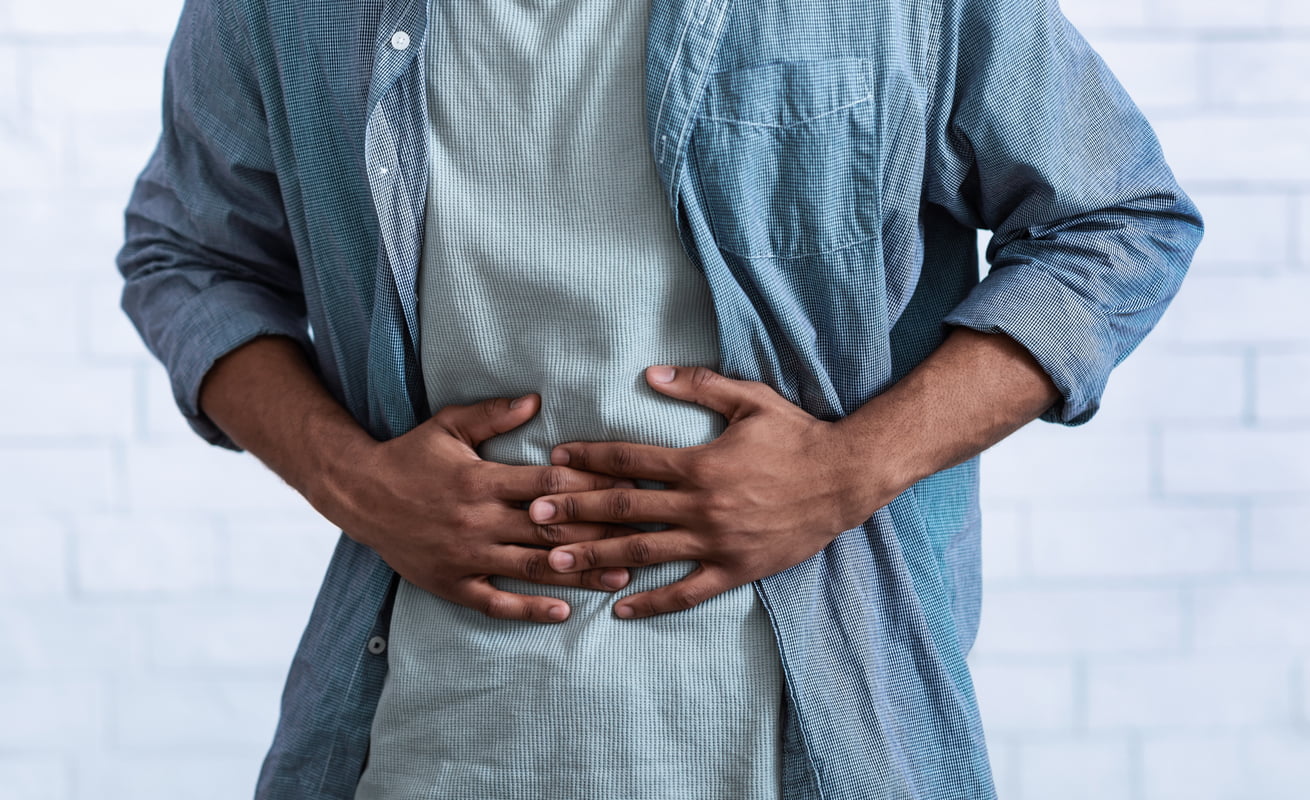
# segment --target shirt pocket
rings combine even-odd
[[[876,164],[879,145],[871,62],[862,58],[821,60],[770,61],[710,75],[689,145],[694,172],[718,246],[726,252],[747,259],[812,257],[855,245],[877,235]]]

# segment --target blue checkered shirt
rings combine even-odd
[[[951,325],[1009,334],[1032,353],[1062,394],[1042,418],[1073,426],[1093,416],[1109,373],[1151,329],[1176,291],[1202,233],[1202,219],[1169,170],[1152,130],[1110,71],[1050,0],[654,0],[648,31],[645,101],[651,151],[685,248],[709,281],[719,325],[723,374],[763,382],[820,419],[840,419],[889,386],[936,347]],[[416,290],[427,176],[423,58],[429,15],[424,1],[188,0],[167,61],[162,136],[131,197],[122,252],[123,307],[168,371],[180,410],[206,441],[235,447],[198,408],[199,382],[216,359],[255,336],[282,335],[301,341],[333,395],[379,440],[404,434],[427,414],[416,348]],[[984,800],[996,796],[966,657],[976,632],[980,603],[977,458],[923,480],[812,558],[755,584],[775,629],[786,679],[785,796],[842,800]],[[278,729],[257,783],[263,800],[351,798],[363,766],[387,659],[365,645],[387,631],[396,575],[374,552],[342,534],[288,676]],[[977,229],[991,230],[986,278],[978,280]]]

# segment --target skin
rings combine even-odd
[[[919,479],[969,459],[1044,412],[1060,397],[1057,389],[1026,349],[1007,336],[956,328],[934,353],[900,381],[845,418],[831,423],[814,418],[762,383],[729,379],[706,368],[649,367],[645,374],[649,386],[665,395],[709,407],[728,418],[727,430],[707,445],[675,449],[616,442],[562,444],[553,449],[550,462],[617,476],[667,481],[665,490],[611,489],[560,493],[539,498],[530,505],[531,519],[542,524],[582,521],[616,523],[665,522],[669,529],[556,547],[549,556],[550,566],[561,574],[612,567],[632,567],[677,560],[696,560],[700,565],[685,578],[667,586],[623,598],[613,609],[620,618],[638,618],[688,609],[727,590],[783,570],[814,555],[843,531],[857,526]]]
[[[372,548],[403,577],[438,596],[496,618],[548,622],[566,620],[570,610],[564,600],[499,591],[488,581],[492,575],[611,591],[627,585],[630,567],[684,559],[701,563],[686,579],[623,599],[614,608],[618,617],[637,618],[685,610],[729,589],[780,571],[812,556],[843,531],[855,527],[919,479],[972,457],[1036,417],[1060,395],[1028,351],[1007,336],[956,328],[936,351],[900,381],[839,422],[821,421],[784,399],[764,383],[729,379],[703,367],[651,366],[645,379],[658,392],[723,413],[729,425],[713,442],[689,448],[665,448],[621,442],[564,442],[551,452],[552,466],[511,466],[480,460],[475,445],[529,421],[540,409],[541,397],[491,398],[469,406],[448,406],[411,431],[387,442],[375,441],[328,392],[296,343],[283,337],[259,337],[231,352],[211,367],[201,388],[200,407],[233,441],[260,459],[346,534]],[[639,478],[665,481],[666,490],[637,490],[632,481]],[[629,526],[635,522],[667,522],[669,529],[645,533]]]

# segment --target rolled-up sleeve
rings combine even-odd
[[[204,375],[218,358],[259,335],[282,335],[296,340],[311,353],[301,281],[273,162],[263,105],[242,37],[236,36],[220,0],[187,0],[168,55],[164,79],[162,133],[157,146],[135,186],[126,211],[126,238],[116,260],[123,278],[122,306],[148,347],[167,369],[176,403],[194,430],[207,441],[233,449],[237,446],[200,411],[199,392]]]
[[[940,69],[930,107],[924,197],[965,225],[992,230],[986,276],[945,319],[945,323],[1011,336],[1029,350],[1060,391],[1061,399],[1041,416],[1044,420],[1076,426],[1096,412],[1109,373],[1147,335],[1177,291],[1202,235],[1203,223],[1197,208],[1178,186],[1151,127],[1110,70],[1061,12],[1055,0],[945,0],[935,62]]]

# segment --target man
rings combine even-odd
[[[1175,293],[1203,228],[1138,110],[1052,0],[887,0],[883,2],[652,0],[650,6],[581,0],[468,6],[393,0],[361,4],[191,0],[168,58],[163,136],[128,207],[124,307],[169,371],[180,409],[207,441],[252,451],[344,531],[287,681],[279,729],[259,780],[259,798],[550,797],[994,798],[966,657],[979,610],[977,453],[1034,418],[1077,425],[1093,416],[1109,371],[1141,341]],[[977,281],[977,228],[992,229],[987,278]]]

